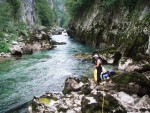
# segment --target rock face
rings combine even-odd
[[[21,11],[21,19],[22,19],[25,24],[26,22],[26,24],[31,26],[35,24],[35,18],[36,20],[35,11],[35,0],[22,0],[21,5],[22,10]]]
[[[108,6],[104,3],[105,1],[100,0],[95,0],[91,6],[91,9],[87,10],[83,13],[83,16],[77,18],[76,20],[72,19],[70,23],[70,29],[68,30],[68,34],[72,36],[77,40],[85,44],[102,49],[107,48],[114,47],[118,49],[121,53],[123,55],[128,57],[132,57],[141,58],[145,55],[147,49],[147,53],[149,53],[149,48],[148,43],[149,45],[150,27],[150,22],[149,18],[150,10],[150,2],[147,0],[138,0],[135,2],[131,1],[131,4],[126,3],[119,1],[113,3]]]

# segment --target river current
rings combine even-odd
[[[8,60],[2,61],[0,61],[0,113],[3,113],[8,112],[12,109],[13,109],[17,108],[25,103],[29,102],[33,97],[34,96],[39,96],[45,93],[46,92],[61,92],[64,86],[64,83],[67,77],[79,77],[87,75],[92,72],[92,65],[91,61],[83,61],[78,59],[73,56],[74,54],[79,53],[91,52],[94,50],[93,49],[87,46],[81,44],[75,41],[67,36],[59,35],[55,35],[51,37],[53,38],[52,39],[58,42],[66,42],[66,44],[64,45],[57,45],[57,47],[51,50],[47,51],[35,52],[34,54],[30,55],[25,55],[21,58],[18,59],[14,58]],[[18,110],[12,110],[13,113],[23,113],[24,110],[16,111]],[[93,75],[88,75],[91,76]]]

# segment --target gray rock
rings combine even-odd
[[[21,47],[18,45],[12,45],[10,49],[11,54],[13,55],[22,56],[23,52]]]

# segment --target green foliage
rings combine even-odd
[[[56,16],[50,5],[49,1],[47,0],[36,0],[36,10],[38,14],[38,23],[40,23],[44,26],[50,26],[54,25],[56,18],[55,20],[56,17],[54,16]]]
[[[110,8],[112,6],[118,3],[120,3],[124,5],[125,6],[129,7],[130,11],[131,11],[135,8],[136,4],[138,1],[139,0],[103,0],[103,6],[106,7]]]
[[[5,27],[11,18],[10,12],[11,13],[9,4],[6,2],[2,3],[4,4],[1,3],[0,6],[0,31],[4,30],[5,28]]]
[[[89,9],[94,1],[92,0],[65,0],[65,5],[67,9],[67,10],[71,16],[71,17],[76,18],[82,16],[83,12],[84,12]]]
[[[63,17],[61,18],[60,23],[59,23],[61,27],[67,28],[70,18],[69,14],[65,12]]]
[[[7,42],[1,41],[0,42],[0,52],[8,52],[9,51],[9,47]]]
[[[109,7],[113,5],[117,2],[121,0],[104,0],[103,3],[103,4],[105,7]]]
[[[137,5],[135,4],[139,1],[137,0],[122,0],[126,7],[127,6],[128,6],[131,12],[135,7]]]
[[[6,1],[10,4],[11,12],[12,17],[13,16],[15,20],[19,20],[21,9],[21,0],[8,0]]]
[[[53,3],[54,9],[56,13],[57,19],[57,23],[60,27],[64,27],[64,25],[68,17],[67,17],[64,6],[64,1],[62,0],[53,0]]]

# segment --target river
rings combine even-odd
[[[78,77],[86,75],[93,72],[91,72],[92,63],[89,61],[84,61],[77,59],[73,56],[74,54],[79,53],[91,52],[94,50],[93,49],[87,46],[81,44],[66,36],[60,35],[55,35],[51,37],[58,42],[66,42],[66,44],[64,45],[59,45],[55,48],[51,50],[47,51],[35,52],[34,54],[30,55],[25,55],[21,58],[18,59],[14,58],[8,60],[2,61],[0,61],[0,113],[3,113],[10,110],[18,107],[29,101],[34,97],[32,96],[39,96],[45,93],[46,92],[61,92],[63,88],[64,84],[66,78],[71,77]],[[17,111],[13,110],[14,113],[23,113],[24,109],[19,111],[15,110]]]

